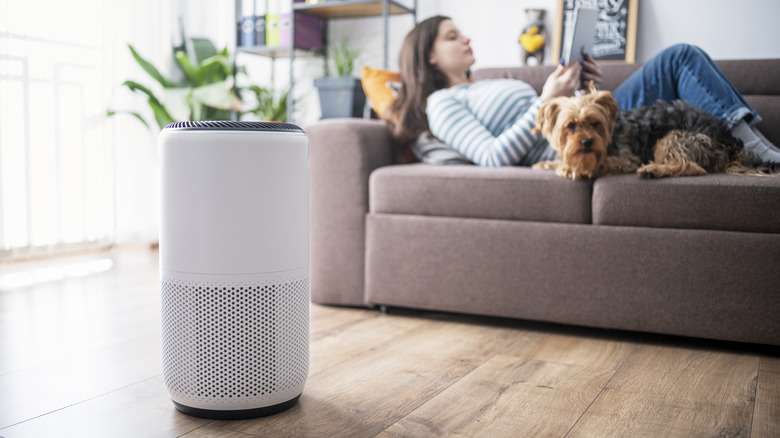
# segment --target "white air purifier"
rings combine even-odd
[[[309,251],[308,140],[303,130],[294,124],[254,122],[209,121],[173,123],[160,133],[161,179],[160,271],[161,281],[163,377],[168,391],[178,411],[195,416],[213,419],[241,419],[273,414],[293,406],[301,395],[308,374],[309,356]]]

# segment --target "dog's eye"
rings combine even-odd
[[[600,127],[601,123],[599,122],[595,122],[591,123],[591,125],[593,128],[597,128]]]
[[[567,128],[567,129],[571,130],[575,130],[576,128],[576,124],[574,123],[570,123],[566,126]]]

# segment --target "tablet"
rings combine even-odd
[[[580,7],[575,9],[571,28],[567,29],[562,58],[567,66],[572,62],[577,61],[582,61],[582,53],[590,53],[595,39],[595,31],[599,13],[599,9],[584,8]]]

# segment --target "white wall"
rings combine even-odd
[[[715,59],[780,58],[780,1],[774,0],[640,0],[638,20],[637,49],[638,61],[645,61],[662,49],[674,43],[684,42],[699,45]]]
[[[685,42],[702,46],[714,59],[737,59],[771,57],[780,58],[780,0],[639,0],[637,35],[637,62],[643,62],[665,47],[678,42]],[[472,45],[477,61],[474,68],[520,65],[518,37],[525,22],[524,8],[546,9],[547,40],[551,42],[559,0],[418,0],[418,20],[439,14],[451,17],[464,34],[472,38]],[[355,40],[366,46],[381,50],[378,20],[337,20],[332,22],[331,32],[354,32]],[[392,22],[390,66],[397,69],[397,54],[404,36],[412,27],[408,20],[394,18]],[[367,56],[365,62],[380,66],[376,56]],[[549,44],[545,62],[550,63]]]
[[[636,61],[643,62],[665,47],[678,42],[686,42],[702,46],[714,59],[780,58],[780,0],[639,0]],[[450,16],[463,33],[470,37],[476,58],[475,68],[520,65],[519,35],[526,20],[524,10],[528,8],[546,9],[547,40],[551,42],[559,0],[418,0],[418,20],[439,14]],[[176,14],[183,18],[189,35],[211,38],[218,46],[225,45],[233,49],[234,0],[176,0]],[[383,67],[382,21],[378,18],[330,20],[329,37],[332,41],[348,35],[357,47],[365,49],[360,63],[374,67]],[[304,125],[319,119],[318,99],[312,80],[322,74],[322,61],[318,59],[298,60],[295,66],[296,96],[298,102],[295,121]],[[289,81],[288,63],[282,59],[274,63],[261,57],[242,54],[239,61],[249,67],[249,81],[267,87],[273,83],[277,89],[287,88]],[[404,37],[414,24],[412,16],[393,16],[390,21],[389,67],[397,70],[397,57]],[[551,62],[549,42],[545,62]],[[398,0],[411,6],[413,0]]]

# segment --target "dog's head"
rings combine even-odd
[[[577,97],[561,97],[553,99],[543,105],[537,115],[535,132],[541,131],[550,144],[558,153],[564,166],[572,170],[573,175],[592,177],[607,155],[607,147],[610,143],[618,112],[618,105],[611,92],[605,91],[596,91],[591,82],[590,93]]]

